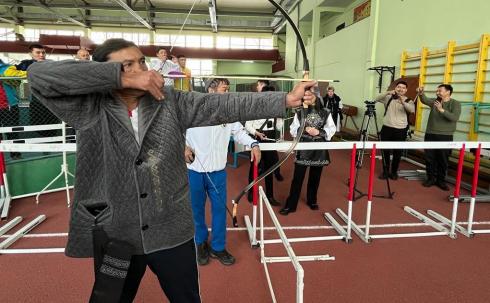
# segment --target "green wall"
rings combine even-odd
[[[231,61],[217,60],[216,65],[216,73],[219,75],[270,75],[272,70],[272,62],[265,62],[255,61],[252,63],[237,61]]]
[[[378,75],[373,71],[367,71],[368,67],[384,65],[396,67],[396,77],[399,77],[400,58],[402,51],[407,50],[416,52],[425,46],[431,49],[446,48],[448,40],[455,40],[458,45],[478,42],[482,34],[490,32],[490,1],[486,0],[413,0],[407,1],[371,0],[371,16],[351,25],[353,8],[366,1],[360,0],[352,3],[343,13],[335,14],[328,19],[321,18],[320,38],[316,41],[311,41],[309,47],[310,67],[313,71],[314,77],[320,79],[338,79],[342,82],[334,84],[337,92],[343,99],[344,103],[359,107],[360,111],[356,120],[360,123],[364,109],[363,101],[374,98],[378,93],[377,85]],[[296,41],[292,28],[288,26],[286,37],[286,69],[282,74],[293,76],[300,76],[299,72],[295,71]],[[307,16],[319,1],[302,1],[300,16]],[[328,35],[332,29],[345,20],[347,27],[341,31]],[[453,97],[470,102],[473,94],[457,94]],[[469,108],[467,113],[463,113],[462,120],[469,120]],[[378,104],[379,120],[381,120],[383,109]],[[384,81],[383,90],[390,84],[387,76]],[[313,44],[315,48],[315,58],[311,58]],[[462,124],[457,128],[466,129],[469,125]],[[294,21],[297,13],[295,9],[291,14]],[[301,58],[296,66],[302,70]],[[482,122],[486,122],[489,116],[484,116]],[[456,136],[465,140],[464,135]],[[490,101],[490,96],[486,96],[486,101]]]
[[[7,163],[7,177],[9,184],[9,188],[11,196],[15,196],[20,195],[39,192],[43,188],[60,173],[61,169],[62,158],[61,155],[50,155],[46,156],[33,158],[27,158],[24,160],[18,160]],[[74,175],[75,167],[75,153],[67,154],[68,170]],[[64,176],[56,181],[49,189],[59,188],[65,185],[64,182]],[[73,178],[69,176],[69,184],[73,186]]]
[[[272,62],[266,62],[254,61],[253,63],[249,62],[234,61],[216,60],[216,74],[220,75],[224,75],[251,76],[258,76],[262,75],[266,76],[270,76],[272,71]],[[246,80],[230,79],[230,92],[239,91],[243,91],[244,87],[237,89],[236,84],[252,84],[256,82],[255,80]],[[248,85],[245,89],[247,90],[251,89]]]

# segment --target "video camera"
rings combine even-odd
[[[371,113],[375,112],[376,111],[375,104],[376,106],[376,101],[371,101],[367,100],[363,102],[366,104],[366,112]]]

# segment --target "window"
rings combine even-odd
[[[172,46],[185,47],[186,41],[185,36],[183,35],[171,35],[170,38],[171,38],[170,45]]]
[[[186,36],[186,41],[185,46],[188,47],[192,47],[197,48],[201,47],[201,37],[199,36]]]
[[[212,48],[214,46],[213,43],[213,37],[211,36],[201,36],[201,47],[204,48]]]
[[[26,41],[38,41],[39,39],[39,30],[37,29],[25,29],[24,33],[24,37]]]
[[[260,39],[256,38],[246,38],[245,41],[245,48],[248,49],[259,49],[259,47]]]
[[[230,42],[230,47],[233,49],[244,49],[245,47],[245,38],[241,37],[231,37]]]
[[[273,45],[272,38],[261,38],[260,41],[260,49],[273,49]]]
[[[170,45],[170,35],[166,34],[157,34],[155,37],[155,44],[160,45]]]
[[[213,67],[212,60],[206,59],[187,59],[186,64],[186,68],[187,66],[190,70],[191,68],[192,75],[198,76],[201,75],[210,75],[213,73],[212,68]]]
[[[210,48],[214,47],[213,42],[214,41],[212,36],[188,35],[177,35],[159,34],[155,36],[155,44],[160,45],[184,47],[203,48]]]
[[[197,76],[212,75],[213,73],[213,61],[208,59],[187,59],[186,66],[190,69],[193,76]],[[199,88],[204,89],[204,83],[203,78],[194,78],[193,80],[194,86],[195,88]]]
[[[3,41],[14,41],[16,40],[15,33],[14,29],[10,28],[0,28],[0,40]]]
[[[84,32],[80,30],[63,30],[43,29],[29,29],[29,28],[24,30],[24,37],[26,41],[38,41],[39,39],[39,35],[41,34],[50,35],[54,35],[75,36],[83,36]]]
[[[94,43],[99,44],[101,44],[106,40],[105,37],[106,36],[104,32],[92,32],[91,35],[91,39]]]
[[[126,32],[92,32],[90,37],[93,42],[97,44],[102,44],[105,40],[113,38],[122,38],[129,41],[133,42],[138,45],[148,45],[150,38],[148,33],[140,33],[136,32],[132,33]]]
[[[230,37],[217,37],[216,44],[216,48],[226,49],[230,48]]]

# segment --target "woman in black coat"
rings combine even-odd
[[[328,165],[330,161],[328,150],[298,150],[296,154],[294,173],[293,179],[291,184],[289,196],[284,207],[280,210],[280,214],[287,215],[292,212],[295,212],[301,192],[302,185],[306,174],[306,171],[309,167],[309,173],[307,189],[307,205],[313,210],[318,210],[317,198],[317,194],[323,167]],[[301,111],[295,114],[293,122],[290,126],[290,132],[293,137],[301,136],[300,142],[328,142],[335,133],[336,129],[332,116],[329,110],[325,107],[321,97],[318,92],[315,99],[310,102],[304,101],[308,106],[305,118]],[[301,134],[297,133],[303,119],[306,119],[305,131]]]

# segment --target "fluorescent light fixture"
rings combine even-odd
[[[208,4],[210,17],[211,26],[214,33],[217,33],[217,23],[216,8],[216,4],[215,0],[209,0]]]
[[[241,63],[254,63],[254,61],[252,60],[241,60]]]

